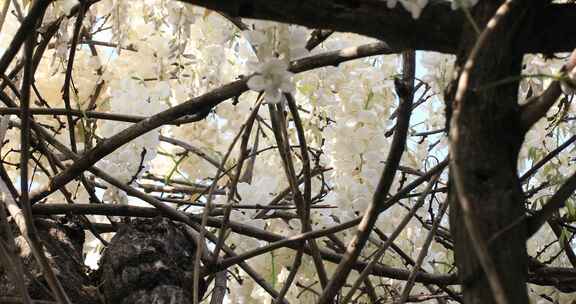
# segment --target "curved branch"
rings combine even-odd
[[[385,41],[395,48],[435,51],[454,54],[457,50],[463,24],[467,22],[461,11],[452,11],[449,1],[431,1],[424,9],[420,18],[415,20],[400,4],[393,9],[388,9],[386,1],[364,0],[342,0],[338,1],[328,0],[302,1],[268,0],[180,0],[180,1],[222,12],[234,16],[268,20],[301,25],[312,28],[319,28],[345,32],[353,32]],[[543,53],[568,52],[576,47],[576,27],[571,25],[576,18],[576,4],[551,4],[539,11],[536,24],[533,28],[523,29],[530,32],[522,46],[524,53]]]
[[[424,10],[419,19],[413,19],[410,13],[404,9],[401,4],[392,9],[388,9],[386,1],[360,0],[344,0],[340,1],[326,0],[304,1],[264,0],[181,0],[181,1],[217,11],[224,12],[232,16],[269,20],[306,26],[306,27],[327,29],[345,32],[352,32],[376,38],[385,41],[394,48],[428,50],[449,53],[454,53],[460,36],[461,26],[465,21],[462,12],[452,10],[449,1],[431,1]]]

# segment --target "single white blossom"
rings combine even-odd
[[[282,99],[282,93],[288,93],[292,91],[293,87],[292,81],[291,81],[293,74],[289,72],[287,63],[280,59],[275,58],[266,61],[256,67],[256,74],[250,78],[247,83],[248,87],[252,90],[261,92],[265,92],[265,101],[268,103],[279,103]]]

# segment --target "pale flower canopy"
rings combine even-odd
[[[266,103],[273,103],[271,104],[279,103],[282,99],[282,93],[288,93],[293,90],[292,73],[288,71],[288,64],[282,60],[277,58],[274,58],[257,65],[256,70],[256,74],[249,79],[246,85],[252,90],[265,93],[265,99]]]

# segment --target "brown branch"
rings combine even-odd
[[[310,51],[330,37],[334,32],[333,30],[316,29],[311,33],[310,37],[307,42],[305,48],[309,51]]]
[[[318,230],[301,233],[297,235],[291,236],[250,251],[240,254],[235,257],[225,259],[216,265],[217,269],[226,269],[240,262],[266,253],[283,247],[293,246],[299,250],[296,245],[306,240],[314,239],[330,235],[340,231],[348,229],[355,226],[360,222],[360,218],[359,218],[331,227]]]
[[[24,278],[24,271],[21,260],[18,254],[18,250],[16,245],[14,236],[8,220],[6,209],[7,204],[2,200],[0,202],[0,261],[4,266],[21,296],[23,304],[27,304],[31,303],[31,298],[27,290]],[[12,183],[1,180],[0,183],[0,191],[5,197],[10,196],[14,200],[6,186],[6,185]]]
[[[219,161],[213,158],[199,148],[195,147],[188,143],[177,139],[164,136],[160,135],[159,139],[164,142],[169,143],[173,145],[181,147],[187,151],[192,153],[207,161],[214,166],[222,171],[226,171],[221,165]]]
[[[426,189],[418,199],[416,203],[412,207],[407,214],[397,226],[392,233],[386,240],[378,249],[371,259],[367,266],[360,274],[344,298],[343,302],[345,303],[349,302],[354,294],[355,290],[359,287],[362,280],[366,279],[370,273],[371,270],[385,253],[389,247],[393,244],[394,240],[397,238],[407,225],[415,214],[421,208],[425,201],[425,199],[432,189],[437,180],[440,175],[436,175],[428,185]]]
[[[62,92],[62,96],[67,112],[67,119],[70,143],[72,151],[78,153],[75,133],[75,123],[70,111],[72,109],[70,99],[70,93],[72,82],[72,76],[73,74],[75,57],[83,21],[86,13],[89,7],[85,3],[80,3],[80,7],[75,22],[73,35],[71,43],[65,76]]]
[[[71,303],[62,286],[55,274],[45,254],[34,224],[34,220],[31,209],[31,203],[29,199],[28,178],[28,168],[30,141],[30,117],[29,112],[31,87],[33,82],[33,53],[36,41],[36,36],[34,31],[26,36],[24,51],[25,60],[24,67],[24,73],[22,81],[21,100],[20,110],[21,122],[22,126],[20,134],[21,147],[20,162],[20,203],[22,215],[24,219],[24,225],[19,225],[22,234],[26,239],[35,258],[42,270],[44,276],[58,303]],[[10,212],[13,217],[21,212],[10,207]],[[44,10],[41,10],[42,14],[37,18],[40,19],[43,15]],[[35,20],[31,25],[34,25],[39,21]],[[32,13],[25,17],[28,18]]]
[[[8,47],[4,52],[0,60],[0,74],[5,74],[6,70],[28,37],[35,32],[36,25],[41,18],[52,1],[50,0],[46,0],[44,1],[35,1],[29,11],[28,15],[25,17],[16,33],[14,35]]]
[[[576,292],[576,270],[573,268],[547,267],[538,267],[540,268],[530,269],[529,274],[529,282],[534,284],[546,286],[554,286],[559,290],[563,292]]]
[[[180,1],[227,13],[232,16],[269,20],[301,25],[311,28],[318,28],[343,32],[352,32],[376,38],[385,41],[394,48],[436,51],[455,54],[461,36],[462,24],[468,22],[461,10],[453,11],[450,7],[450,3],[445,1],[429,1],[420,18],[415,20],[399,4],[393,9],[388,9],[385,1],[360,0],[338,1],[327,0],[305,1],[261,0],[183,0]],[[520,46],[525,53],[551,53],[572,51],[576,46],[576,27],[570,26],[576,18],[576,4],[551,4],[538,11],[537,22],[534,27],[526,28],[530,35]]]
[[[564,183],[540,210],[536,211],[532,216],[528,218],[528,237],[534,235],[547,220],[559,209],[563,207],[567,199],[573,194],[576,189],[576,173],[567,179]]]
[[[417,258],[416,262],[414,266],[411,274],[407,281],[401,296],[399,303],[402,304],[406,303],[412,289],[414,285],[415,281],[414,281],[416,274],[420,269],[425,257],[426,257],[434,236],[447,209],[449,204],[447,200],[442,205],[439,212],[427,237]]]
[[[226,271],[221,271],[216,274],[215,277],[213,292],[210,302],[210,304],[222,304],[224,301],[227,289],[227,281]]]
[[[138,123],[148,118],[147,116],[131,115],[126,114],[110,113],[93,111],[67,110],[63,108],[30,108],[30,115],[70,115],[76,117],[83,117],[116,121]],[[200,117],[193,115],[186,116],[167,123],[168,124],[179,125],[198,121]],[[19,109],[15,108],[8,108],[0,107],[0,115],[15,114],[15,115],[19,114]]]
[[[488,250],[488,246],[486,241],[481,235],[478,219],[474,214],[472,208],[472,204],[464,184],[465,181],[461,165],[469,160],[460,158],[459,150],[461,131],[460,129],[461,123],[459,122],[463,108],[467,108],[463,103],[466,99],[466,95],[470,93],[471,89],[471,77],[475,76],[477,66],[476,61],[480,56],[483,49],[490,40],[496,35],[511,12],[521,6],[516,0],[507,0],[499,5],[495,13],[488,21],[485,28],[479,36],[469,54],[459,78],[455,98],[453,102],[453,111],[450,126],[450,150],[452,154],[450,163],[455,192],[459,206],[462,211],[462,216],[465,226],[466,232],[471,241],[473,249],[488,280],[490,288],[496,303],[501,304],[505,304],[509,303],[508,299],[503,286],[501,276],[497,270],[493,259]]]
[[[538,96],[533,97],[528,100],[527,103],[520,108],[521,114],[521,126],[526,133],[539,119],[545,116],[548,111],[562,93],[561,82],[563,80],[554,80],[543,93]],[[576,48],[572,53],[567,63],[562,68],[561,73],[562,73],[561,77],[567,78],[569,74],[576,72]]]
[[[400,4],[393,9],[388,9],[385,1],[338,1],[324,0],[308,1],[254,0],[250,1],[234,0],[219,1],[209,0],[182,0],[185,2],[224,12],[232,16],[269,20],[302,25],[312,28],[318,28],[346,32],[354,32],[383,40],[393,47],[407,49],[430,50],[452,53],[456,48],[456,38],[459,37],[460,27],[453,25],[464,23],[463,15],[458,11],[453,11],[448,2],[432,1],[428,5],[419,19],[415,20],[410,15]]]
[[[300,148],[302,168],[302,173],[304,181],[304,194],[299,192],[298,187],[297,176],[292,176],[293,188],[292,192],[294,195],[296,206],[299,199],[301,204],[300,214],[302,225],[302,232],[312,231],[310,219],[310,209],[312,202],[312,173],[308,148],[305,136],[305,132],[295,100],[291,94],[285,94],[286,100],[289,108],[292,115]],[[316,268],[321,285],[324,289],[328,282],[328,276],[321,258],[318,245],[314,239],[306,241],[312,250],[312,256],[314,264]],[[285,134],[286,145],[289,145],[289,136]],[[286,131],[286,123],[285,121],[283,130]]]
[[[520,177],[520,182],[524,183],[527,182],[530,177],[534,174],[543,166],[561,152],[568,147],[573,143],[576,142],[576,135],[574,135],[571,137],[562,144],[552,151],[547,155],[530,168],[529,170]]]
[[[124,205],[111,205],[77,204],[73,205],[63,204],[36,204],[32,208],[34,214],[52,215],[57,214],[82,214],[124,216],[155,217],[159,215],[163,215],[173,220],[188,223],[201,223],[201,215],[195,214],[189,214],[174,210],[167,213],[155,208]],[[229,226],[233,232],[268,242],[272,243],[286,240],[282,247],[297,249],[298,245],[283,236],[239,222],[230,221]],[[415,281],[426,283],[448,285],[456,284],[457,280],[456,275],[446,275],[419,273]],[[404,270],[382,265],[376,265],[371,274],[373,275],[403,280],[407,279],[410,272]],[[337,263],[342,259],[342,255],[337,254],[325,249],[319,249],[323,259],[333,263]],[[222,225],[222,220],[217,218],[209,217],[206,226],[220,228]],[[358,260],[353,266],[354,269],[361,271],[365,268],[367,264]],[[355,225],[360,222],[360,218],[339,225]],[[320,230],[311,232],[309,234],[321,234],[325,231]],[[310,249],[306,246],[305,253],[310,254]],[[143,194],[140,198],[150,199]],[[219,271],[223,269],[217,268],[212,271]],[[96,225],[97,228],[103,225]],[[441,167],[444,168],[446,164]]]

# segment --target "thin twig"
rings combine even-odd
[[[430,246],[435,235],[437,229],[447,209],[449,204],[448,199],[441,205],[439,213],[436,218],[431,229],[430,230],[427,237],[417,258],[416,263],[413,267],[412,272],[405,285],[398,304],[403,304],[407,301],[411,291],[415,283],[416,274],[420,269],[425,257],[426,257]]]
[[[365,269],[360,274],[342,301],[342,303],[348,303],[364,279],[367,278],[375,264],[379,261],[386,251],[393,243],[396,238],[397,238],[424,203],[426,198],[432,189],[439,177],[439,174],[433,177],[424,191],[417,201],[407,214],[398,225],[392,233],[375,253]]]
[[[44,253],[43,247],[38,237],[31,208],[31,203],[29,199],[28,180],[28,169],[30,134],[30,118],[29,114],[30,98],[30,91],[33,80],[33,54],[36,38],[35,33],[29,33],[27,37],[24,49],[25,60],[24,69],[24,73],[22,81],[21,104],[21,122],[22,126],[20,140],[21,140],[20,173],[20,203],[22,210],[24,221],[24,225],[20,225],[21,233],[27,240],[33,253],[56,300],[60,303],[71,303],[63,288],[51,267],[47,258]],[[10,207],[10,212],[12,216],[16,216],[17,211]]]
[[[8,274],[12,279],[16,287],[19,292],[23,302],[26,304],[31,304],[31,298],[27,290],[24,278],[24,272],[21,260],[18,254],[18,250],[15,243],[15,239],[11,229],[5,209],[6,205],[5,201],[7,196],[11,196],[13,200],[14,198],[7,188],[5,181],[1,180],[0,183],[0,190],[2,197],[0,201],[0,226],[2,234],[0,236],[0,240],[1,244],[0,253],[2,263],[7,270]]]

